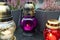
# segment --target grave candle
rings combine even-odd
[[[44,30],[44,36],[45,40],[60,40],[60,22],[58,20],[52,19],[50,21],[49,19],[47,23],[46,24],[46,28]]]
[[[14,36],[14,32],[16,28],[16,26],[13,20],[13,17],[11,15],[11,11],[9,7],[6,3],[7,2],[0,2],[0,40],[16,40],[16,37]]]
[[[21,27],[25,33],[33,33],[34,29],[35,30],[37,22],[37,20],[34,15],[35,11],[34,10],[34,4],[32,2],[28,2],[24,5],[23,12],[23,17],[20,23],[21,23]],[[29,5],[29,6],[28,7],[28,5]]]

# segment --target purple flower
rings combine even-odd
[[[36,0],[7,0],[7,4],[15,8],[16,6],[17,8],[17,9],[23,6],[25,3],[26,2],[30,1],[31,2],[38,3],[40,1]]]

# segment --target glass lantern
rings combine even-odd
[[[13,16],[12,18],[11,13],[9,6],[5,3],[7,2],[0,2],[0,40],[16,40],[16,36],[15,38],[14,34],[16,27],[16,26],[13,20]]]
[[[23,8],[23,15],[22,19],[20,23],[21,23],[21,27],[25,33],[31,33],[29,34],[33,33],[35,30],[37,22],[37,20],[34,15],[35,13],[34,8],[34,4],[31,2],[26,2]],[[32,35],[28,35],[30,36]],[[28,5],[29,5],[29,6],[28,7]]]

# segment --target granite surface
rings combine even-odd
[[[43,33],[42,32],[38,33],[38,32],[33,35],[34,36],[29,36],[23,35],[23,32],[21,28],[18,28],[17,30],[16,28],[15,35],[17,39],[18,40],[44,40],[43,37]]]

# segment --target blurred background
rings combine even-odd
[[[57,0],[4,0],[6,2],[8,2],[6,3],[10,6],[12,13],[11,13],[16,24],[16,26],[17,30],[16,30],[15,34],[17,38],[17,40],[44,40],[43,35],[43,31],[45,27],[45,25],[48,19],[58,19],[60,15],[60,0],[55,1]],[[35,35],[31,37],[23,36],[22,32],[23,34],[23,32],[21,28],[20,27],[20,22],[19,22],[22,16],[21,9],[23,6],[25,2],[28,2],[26,1],[31,1],[35,3],[35,12],[36,10],[35,17],[36,17],[38,21]],[[45,10],[49,10],[50,11],[45,11]],[[0,0],[1,1],[3,1],[3,0]],[[51,7],[51,5],[52,5],[52,6]],[[55,11],[56,10],[58,11]]]
[[[25,3],[29,1],[34,3],[35,5],[35,9],[36,9],[40,8],[43,9],[47,10],[45,9],[52,10],[60,10],[60,0],[3,0],[6,1],[8,5],[10,5],[11,10],[16,10],[22,8]]]

